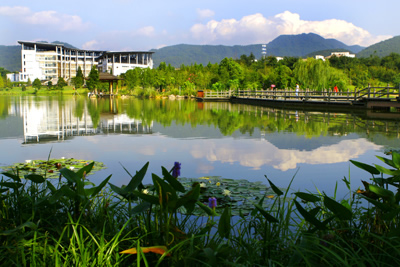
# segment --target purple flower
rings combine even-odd
[[[178,178],[180,175],[181,163],[177,162],[175,162],[174,165],[172,172],[172,176],[176,178]]]
[[[217,199],[215,197],[211,197],[208,199],[209,203],[208,204],[210,208],[215,209],[217,205]]]

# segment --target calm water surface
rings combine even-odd
[[[370,179],[366,173],[349,164],[350,159],[368,163],[380,163],[375,155],[384,156],[383,151],[392,148],[399,148],[399,119],[371,119],[382,114],[359,114],[316,112],[308,112],[300,110],[289,110],[224,103],[199,103],[189,100],[171,100],[107,99],[89,99],[85,97],[0,97],[0,167],[31,159],[47,159],[50,152],[52,158],[68,157],[105,162],[107,168],[88,177],[96,183],[112,174],[111,182],[118,185],[128,184],[129,178],[122,166],[133,173],[150,160],[150,165],[145,182],[151,182],[151,173],[161,174],[161,165],[170,168],[176,160],[182,163],[181,175],[185,177],[217,176],[254,181],[266,181],[264,174],[279,187],[286,187],[295,174],[292,190],[304,190],[315,191],[316,187],[329,195],[333,194],[336,182],[341,196],[347,192],[341,178],[351,176],[353,189],[361,186],[360,179]]]

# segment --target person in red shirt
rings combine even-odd
[[[335,96],[336,94],[337,96],[338,90],[338,88],[336,84],[334,87]]]

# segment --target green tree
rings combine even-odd
[[[84,76],[80,66],[79,66],[75,77],[73,79],[72,77],[72,82],[76,89],[77,88],[81,88],[83,86],[84,82]]]
[[[57,88],[61,89],[66,86],[67,86],[67,84],[63,77],[59,77],[57,83]]]
[[[241,66],[231,58],[224,58],[220,63],[218,70],[218,75],[219,73],[220,81],[226,86],[224,87],[229,89],[229,84],[230,80],[236,80],[234,79],[242,80],[243,71]]]
[[[37,78],[33,81],[32,85],[33,87],[34,88],[38,90],[40,89],[42,85],[40,80]]]
[[[32,85],[32,80],[31,82],[30,78],[28,78],[27,85],[30,86]]]
[[[4,88],[4,82],[2,77],[0,75],[0,88]]]
[[[93,90],[97,88],[99,83],[99,74],[97,70],[96,66],[93,66],[89,74],[87,82],[86,82],[88,89],[92,91]]]
[[[50,90],[52,87],[52,82],[50,81],[48,81],[47,86],[48,86],[48,90]]]

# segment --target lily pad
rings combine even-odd
[[[59,169],[63,168],[67,168],[75,171],[93,162],[93,161],[85,160],[70,158],[59,158],[61,159],[38,160],[26,160],[25,163],[16,163],[10,166],[0,167],[4,172],[16,174],[22,177],[29,174],[37,174],[47,178],[59,178]],[[97,171],[105,168],[105,165],[101,162],[94,161],[94,164],[92,171],[88,174],[91,174]]]
[[[190,190],[194,185],[204,183],[201,189],[200,200],[203,204],[208,205],[208,199],[214,196],[217,200],[217,205],[216,209],[217,213],[221,214],[225,207],[229,206],[231,207],[232,215],[239,215],[242,210],[242,214],[246,214],[254,208],[253,203],[258,203],[260,199],[264,197],[263,207],[265,207],[274,201],[273,198],[277,197],[271,188],[259,181],[253,182],[243,179],[238,180],[218,177],[220,176],[205,176],[207,177],[193,178],[186,178],[184,177],[178,178],[186,190]],[[200,209],[195,208],[194,213],[196,215],[204,215],[204,212]]]

